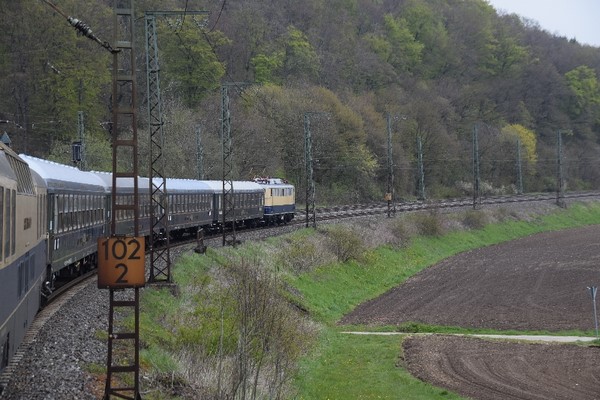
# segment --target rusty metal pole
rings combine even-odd
[[[111,238],[119,237],[122,242],[139,244],[139,240],[128,240],[132,232],[120,232],[117,220],[120,216],[126,220],[130,218],[133,225],[133,238],[139,238],[138,143],[137,128],[134,32],[134,0],[115,0],[113,6],[114,10],[113,41],[115,48],[113,55],[113,73],[112,110],[113,114],[112,137],[112,158],[111,222],[110,224]],[[134,298],[122,299],[128,294],[129,286],[125,285],[122,289],[117,289],[119,283],[128,281],[119,276],[114,286],[110,286],[110,300],[108,342],[107,371],[104,400],[110,400],[111,396],[127,399],[141,400],[139,380],[139,287],[144,285],[144,264],[142,261],[141,272],[142,276],[140,286],[133,287]],[[115,311],[116,307],[132,309],[135,320],[134,332],[115,332]],[[133,347],[133,360],[122,355],[117,360],[114,353],[114,341],[131,344],[126,349]],[[123,193],[118,190],[122,182],[133,181],[133,193]],[[112,378],[127,374],[121,381],[130,380],[133,373],[133,386],[114,383]],[[127,274],[128,266],[124,261],[120,265]],[[115,290],[124,294],[115,300]]]

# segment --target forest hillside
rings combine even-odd
[[[228,89],[236,180],[265,175],[284,177],[299,187],[299,194],[306,187],[304,142],[307,129],[311,132],[318,204],[382,200],[392,171],[396,197],[445,197],[469,194],[473,186],[473,142],[476,135],[482,187],[486,193],[513,193],[517,190],[519,164],[525,191],[551,191],[556,189],[557,138],[560,131],[567,190],[599,188],[600,184],[600,86],[600,49],[550,34],[532,21],[499,13],[484,0],[136,0],[136,24],[138,110],[142,171],[147,170],[148,124],[144,12],[152,10],[181,10],[182,17],[157,18],[162,105],[168,177],[221,179],[221,154],[222,86]],[[0,131],[8,133],[15,151],[71,163],[71,143],[79,138],[78,114],[82,111],[86,168],[110,170],[111,72],[112,56],[96,43],[77,34],[61,15],[41,0],[5,1],[0,1]],[[85,21],[102,40],[112,41],[112,0],[55,0],[55,4],[67,14]],[[192,16],[191,10],[207,10],[206,16]]]

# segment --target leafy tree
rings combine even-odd
[[[579,116],[586,111],[588,111],[592,106],[600,104],[600,87],[595,70],[587,66],[582,65],[566,73],[565,78],[574,96],[574,100],[570,105],[570,111],[575,116]]]
[[[76,135],[77,111],[84,111],[87,117],[89,135],[96,135],[102,132],[98,122],[106,120],[107,107],[98,107],[106,98],[106,92],[110,87],[109,52],[87,38],[77,36],[75,31],[62,18],[41,2],[27,0],[22,2],[1,2],[0,7],[0,19],[3,26],[8,27],[0,37],[0,46],[6,51],[0,72],[5,78],[0,81],[1,90],[9,95],[0,100],[0,115],[19,124],[23,129],[14,137],[13,144],[17,150],[45,157],[55,141],[70,143]],[[99,22],[105,22],[110,14],[109,8],[100,4],[81,4],[73,0],[60,4],[64,9],[73,10]]]
[[[271,55],[259,54],[252,59],[251,62],[254,72],[254,82],[261,84],[270,83],[281,83],[281,80],[277,74],[282,68],[284,64],[284,52],[276,52]]]
[[[160,22],[159,27],[159,47],[161,51],[160,61],[165,83],[164,87],[182,94],[188,106],[195,106],[209,92],[218,88],[221,80],[225,73],[225,66],[217,57],[214,50],[231,42],[219,31],[208,32],[204,28],[188,22],[178,26],[174,26]]]
[[[312,46],[307,37],[303,32],[293,26],[289,26],[285,46],[285,55],[284,66],[286,75],[296,75],[301,79],[316,79],[320,71],[319,57]]]
[[[494,37],[490,39],[486,45],[486,50],[481,69],[493,76],[506,74],[526,59],[527,51],[525,47],[519,44],[517,38],[509,35],[500,30]]]
[[[426,77],[434,77],[449,70],[451,65],[455,65],[458,61],[455,54],[450,45],[450,39],[444,23],[444,18],[441,12],[443,6],[443,2],[437,1],[431,3],[438,3],[430,5],[425,2],[414,0],[410,0],[403,10],[402,15],[410,31],[414,35],[414,39],[423,45],[422,52],[422,61],[421,68]]]
[[[407,22],[404,18],[395,18],[391,13],[384,16],[385,35],[373,34],[369,34],[365,35],[365,40],[371,44],[371,49],[385,61],[389,63],[398,71],[409,71],[419,65],[422,59],[423,44],[416,40],[414,33],[410,29]]]

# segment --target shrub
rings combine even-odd
[[[487,223],[487,218],[486,214],[482,211],[478,210],[469,210],[464,214],[463,223],[466,228],[471,229],[482,229]]]
[[[416,224],[419,234],[426,236],[441,236],[443,233],[442,221],[438,213],[434,210],[428,213],[422,213],[416,214],[415,219]]]
[[[275,267],[278,271],[281,265],[286,269],[295,273],[299,274],[310,271],[319,266],[335,261],[331,253],[327,250],[322,231],[302,230],[293,234],[287,238],[277,243],[272,251]]]
[[[395,219],[390,226],[390,230],[395,239],[393,245],[399,248],[403,247],[407,245],[410,239],[410,233],[405,221],[399,219]]]
[[[350,260],[361,260],[366,250],[364,244],[359,235],[353,230],[351,228],[339,225],[330,225],[327,229],[328,246],[337,258],[338,262],[346,262]]]

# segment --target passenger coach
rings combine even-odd
[[[0,373],[8,364],[9,360],[17,349],[40,307],[42,286],[45,278],[46,253],[45,244],[46,185],[39,175],[31,171],[28,165],[6,146],[0,143]]]
[[[25,155],[21,155],[31,168],[41,176],[48,188],[48,216],[47,221],[48,243],[48,280],[52,288],[55,280],[58,276],[66,277],[80,274],[96,266],[97,238],[106,236],[107,200],[108,189],[104,182],[93,173],[81,171],[77,168]]]

